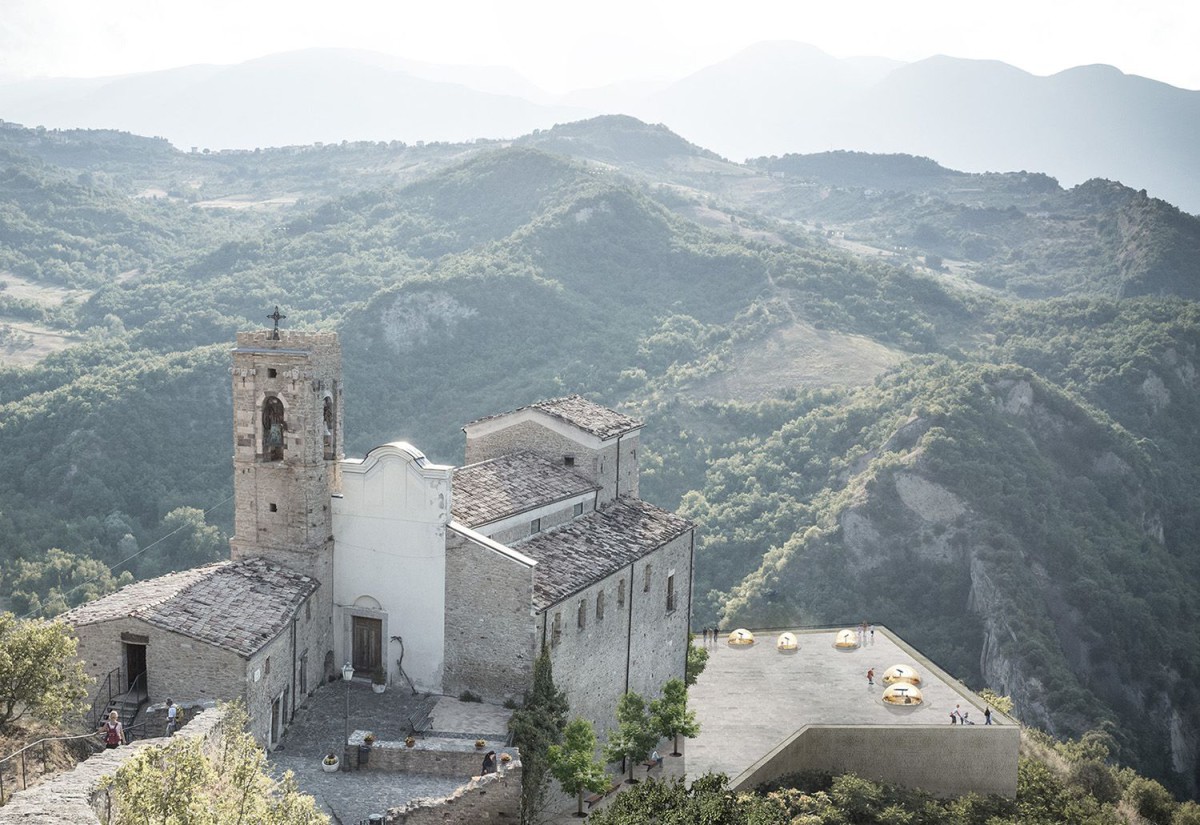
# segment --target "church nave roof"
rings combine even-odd
[[[641,558],[691,530],[693,525],[686,519],[635,498],[621,498],[612,504],[547,532],[538,534],[513,547],[537,562],[534,574],[534,608],[542,610]]]
[[[581,475],[532,452],[523,451],[455,469],[453,476],[452,512],[454,519],[467,526],[475,528],[521,512],[596,490],[596,485]]]

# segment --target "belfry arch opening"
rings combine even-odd
[[[334,460],[336,456],[336,410],[333,398],[327,395],[324,399],[322,416],[323,424],[323,451],[325,460]]]
[[[267,461],[278,461],[284,458],[286,424],[284,407],[282,402],[278,397],[270,396],[264,400],[262,411],[262,429],[263,459]]]

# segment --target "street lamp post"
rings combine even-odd
[[[354,674],[354,669],[348,661],[342,668],[342,675],[345,687],[344,691],[345,695],[345,721],[344,744],[348,746],[349,740],[349,686]]]

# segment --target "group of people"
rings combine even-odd
[[[950,724],[955,724],[972,725],[977,724],[969,718],[969,711],[963,711],[960,704],[956,704],[956,706],[950,713]],[[984,716],[985,720],[984,725],[992,725],[992,712],[989,706],[985,706]]]
[[[705,646],[714,645],[716,644],[719,638],[719,628],[714,626],[702,628],[703,637]]]
[[[99,732],[107,749],[114,749],[125,743],[125,731],[117,710],[112,710],[103,724],[99,727]],[[173,700],[169,698],[166,701],[167,721],[165,733],[165,737],[171,737],[178,728],[178,706],[174,704]]]

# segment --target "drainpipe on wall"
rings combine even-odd
[[[629,590],[628,613],[627,638],[627,652],[624,683],[624,692],[629,693],[629,686],[631,655],[632,623],[634,583],[634,563],[631,563],[629,569]]]
[[[692,641],[691,637],[690,622],[692,611],[692,596],[694,576],[695,527],[690,530],[689,571],[689,587],[687,599],[687,643],[684,648],[684,667],[685,681],[686,683],[687,663],[688,655]]]
[[[621,438],[624,436],[619,434],[617,442],[616,476],[616,489],[614,499],[619,498],[620,492],[620,470],[621,452],[620,454]]]
[[[291,656],[292,660],[291,675],[291,703],[288,720],[289,725],[294,720],[295,710],[297,702],[296,690],[297,650],[297,630],[298,616],[294,614],[291,625]]]

